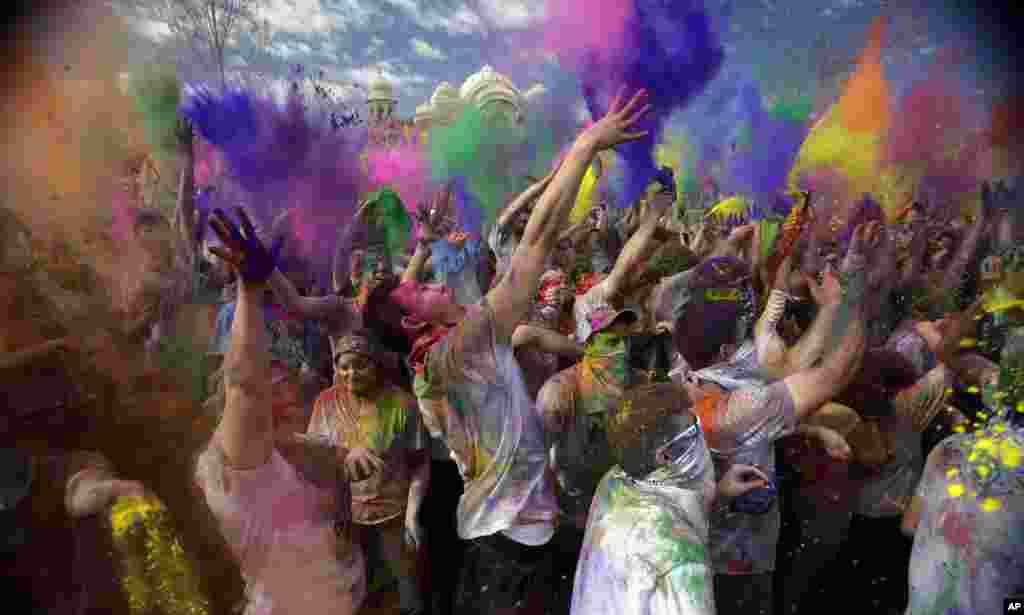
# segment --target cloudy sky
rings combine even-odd
[[[323,70],[330,81],[345,86],[367,84],[379,71],[395,85],[400,116],[410,116],[442,80],[456,85],[488,63],[509,76],[522,88],[551,79],[555,69],[538,50],[538,23],[543,20],[545,0],[261,0],[259,14],[270,25],[271,36],[266,47],[253,46],[251,38],[243,39],[231,53],[230,63],[251,70],[284,76],[292,63]],[[772,84],[786,83],[797,87],[811,80],[810,50],[817,35],[824,35],[838,60],[853,58],[864,43],[866,30],[872,19],[883,11],[891,16],[891,45],[886,62],[897,79],[918,73],[939,47],[952,43],[970,45],[975,33],[941,0],[735,0],[722,38],[728,55],[724,73],[737,72],[756,75],[770,90]],[[167,25],[145,18],[132,20],[144,46],[167,41]],[[712,10],[721,12],[726,5],[723,0],[707,0]],[[143,3],[167,0],[122,0]]]

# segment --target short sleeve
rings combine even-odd
[[[498,368],[496,350],[498,343],[493,311],[486,298],[467,309],[464,319],[430,350],[425,365],[423,382],[417,384],[418,392],[427,392],[434,398],[451,388],[465,382],[483,384],[496,382],[498,378]]]
[[[716,422],[717,440],[720,444],[738,447],[745,447],[776,440],[790,433],[795,427],[796,422],[793,398],[786,384],[782,380],[766,386],[749,386],[730,393],[725,401],[722,415]]]

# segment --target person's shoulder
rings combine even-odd
[[[334,385],[320,392],[315,401],[315,405],[318,406],[327,403],[332,403],[338,401],[342,392],[340,385]]]

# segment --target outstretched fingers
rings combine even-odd
[[[234,251],[242,251],[242,243],[236,238],[232,228],[219,218],[215,217],[211,217],[209,224],[223,244]]]
[[[641,103],[646,100],[647,94],[647,89],[642,89],[637,91],[632,98],[618,114],[624,117],[630,117]],[[635,115],[640,116],[650,106],[648,105],[637,114]],[[622,91],[624,93],[625,89],[624,87]]]
[[[211,247],[209,251],[236,268],[242,267],[242,256],[228,251],[220,247]]]
[[[618,113],[622,106],[626,92],[626,87],[624,83],[619,89],[616,95],[613,99],[609,107],[608,114]]]
[[[240,207],[236,207],[236,214],[245,233],[245,238],[251,241],[254,240],[258,240],[257,234],[254,227],[253,223],[244,209]]]

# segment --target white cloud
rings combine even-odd
[[[402,89],[419,89],[430,81],[424,76],[407,72],[387,60],[373,65],[352,68],[342,71],[346,81],[358,83],[365,89],[370,82],[382,76],[394,86],[396,96],[401,96]]]
[[[402,11],[419,26],[425,29],[433,31],[445,31],[456,34],[468,34],[485,32],[484,24],[479,15],[464,4],[455,9],[428,7],[418,0],[383,0]]]
[[[336,41],[328,41],[323,44],[321,48],[321,54],[329,58],[336,63],[352,64],[353,58],[348,49],[344,48]]]
[[[301,41],[279,41],[272,46],[272,50],[285,59],[289,59],[296,55],[303,54],[308,55],[312,50],[311,46]]]
[[[373,11],[356,0],[341,0],[342,6],[336,11],[324,11],[322,0],[267,0],[258,12],[258,16],[269,21],[272,29],[296,33],[328,32],[334,28],[350,24],[358,26],[366,24]]]
[[[442,61],[446,60],[448,56],[445,52],[431,45],[427,42],[419,38],[414,37],[411,41],[412,48],[415,54],[426,59]]]
[[[477,0],[477,6],[480,12],[491,25],[501,29],[512,29],[525,28],[544,15],[543,0]]]
[[[144,36],[150,39],[158,41],[170,35],[171,31],[167,23],[150,19],[137,19],[134,25],[136,30]]]

